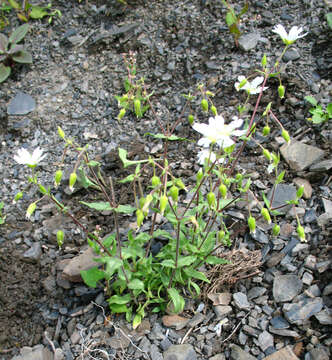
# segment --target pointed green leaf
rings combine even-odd
[[[131,300],[131,295],[129,294],[125,294],[127,295],[114,295],[107,300],[109,304],[120,304],[120,305],[129,303]]]
[[[12,44],[16,44],[20,42],[25,36],[30,28],[28,24],[23,24],[13,31],[13,32],[9,38],[9,42]]]
[[[31,64],[32,62],[32,55],[28,52],[24,50],[20,51],[16,54],[12,56],[13,60],[16,62],[26,64]]]
[[[97,284],[97,282],[105,278],[105,274],[104,271],[98,269],[98,267],[93,267],[93,268],[86,270],[82,270],[81,273],[82,278],[86,285],[93,288],[96,288]]]
[[[117,304],[113,304],[113,303],[109,305],[110,309],[112,313],[126,313],[130,311],[130,307],[129,309],[126,305]]]
[[[330,102],[326,108],[326,110],[328,114],[329,118],[332,118],[332,101],[331,104]]]
[[[181,256],[183,257],[179,257],[178,262],[178,268],[180,268],[182,267],[191,265],[197,258],[196,256]]]
[[[315,106],[317,106],[318,102],[317,101],[314,97],[310,96],[305,96],[305,97],[304,99],[312,105]]]
[[[128,288],[134,290],[144,290],[144,285],[143,281],[142,281],[138,279],[134,279],[130,281],[128,285]]]
[[[182,312],[184,308],[185,302],[183,298],[175,288],[169,288],[171,289],[167,289],[168,294],[173,304],[173,309],[175,313],[180,313]]]
[[[95,202],[89,203],[82,201],[80,201],[80,203],[87,206],[92,209],[99,211],[104,211],[113,210],[114,208],[110,206],[111,205],[107,202]]]
[[[136,208],[129,205],[119,205],[116,207],[112,209],[117,213],[132,214],[136,209]]]
[[[187,276],[198,279],[199,280],[209,283],[211,282],[209,281],[204,273],[198,271],[191,268],[185,268],[183,271],[185,272]]]
[[[34,5],[31,9],[30,14],[29,14],[32,19],[42,19],[44,17],[49,15],[47,10],[44,8],[40,6]]]
[[[106,262],[106,267],[105,272],[107,275],[109,279],[110,279],[117,270],[122,266],[123,262],[122,260],[116,257],[109,257],[108,255]]]
[[[124,184],[122,183],[132,182],[135,178],[135,174],[131,174],[129,175],[125,178],[117,182]]]
[[[229,27],[230,27],[235,23],[236,23],[237,20],[235,15],[230,11],[228,11],[226,15],[226,22]]]
[[[171,268],[175,268],[175,264],[174,260],[170,259],[165,259],[167,260],[163,260],[161,263],[162,266]]]
[[[8,46],[8,39],[4,34],[0,33],[0,54],[3,53],[7,52]]]
[[[11,72],[11,68],[9,66],[5,66],[2,64],[0,64],[0,83],[1,83],[6,80],[9,76]]]
[[[149,161],[150,160],[142,160],[132,161],[127,159],[127,155],[128,153],[125,149],[119,148],[118,153],[119,151],[119,156],[123,164],[124,168],[128,167],[128,166],[141,163],[145,163]]]

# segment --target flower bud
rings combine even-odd
[[[211,111],[214,116],[217,116],[217,110],[215,106],[211,106]]]
[[[202,179],[203,177],[203,173],[202,169],[200,169],[197,174],[196,176],[196,180],[198,184]]]
[[[278,236],[280,232],[280,226],[277,224],[275,224],[272,229],[272,232],[273,236]]]
[[[263,151],[263,155],[265,156],[267,160],[271,161],[272,157],[271,158],[271,153],[269,152],[270,151],[264,148]]]
[[[207,112],[209,107],[208,102],[206,99],[202,99],[201,102],[201,107],[204,112]]]
[[[188,121],[190,125],[193,125],[194,121],[194,117],[191,113],[189,116],[188,114]]]
[[[282,134],[281,134],[285,141],[288,143],[290,142],[290,137],[288,131],[287,132],[284,128],[282,131]]]
[[[248,220],[248,224],[250,232],[251,233],[255,234],[256,230],[256,222],[255,218],[254,218],[251,216],[249,216]]]
[[[267,208],[262,208],[261,210],[261,214],[263,217],[268,223],[269,224],[271,223],[271,219],[270,214]]]
[[[220,243],[225,237],[225,232],[226,231],[220,230],[217,235],[217,238]]]
[[[278,155],[273,152],[271,155],[274,165],[278,165],[279,161],[279,159]]]
[[[175,203],[176,202],[178,201],[179,189],[179,188],[174,185],[170,188],[169,193]]]
[[[242,181],[243,177],[244,176],[240,173],[237,173],[235,178],[237,182],[238,180],[238,182],[241,181]]]
[[[72,191],[73,193],[75,182],[76,184],[77,176],[76,172],[74,172],[70,174],[69,183],[69,187],[70,191]]]
[[[267,124],[265,127],[264,125],[263,132],[263,136],[266,136],[270,134],[270,128]]]
[[[283,85],[279,85],[278,90],[279,97],[282,99],[284,98],[285,91],[285,87]]]
[[[219,187],[219,191],[223,199],[224,198],[225,200],[227,193],[227,188],[225,184],[221,184]]]
[[[142,209],[145,203],[146,199],[147,198],[141,197],[139,200],[139,205],[140,209]]]
[[[207,195],[207,201],[210,207],[210,208],[214,208],[215,206],[216,201],[215,194],[213,192],[209,192]]]
[[[65,138],[65,134],[63,130],[62,131],[61,127],[58,126],[57,131],[58,129],[58,134],[60,137],[60,138],[64,140]]]
[[[15,196],[13,202],[14,204],[18,201],[23,197],[23,192],[18,192]]]
[[[148,210],[151,203],[153,199],[153,196],[150,194],[149,193],[146,197],[143,208],[142,209],[143,213],[146,213]]]
[[[139,228],[142,224],[144,219],[144,215],[142,210],[141,209],[137,209],[136,212],[136,217],[137,227]]]
[[[141,101],[139,99],[135,99],[134,102],[134,108],[136,116],[138,117],[142,116],[141,109]]]
[[[262,67],[265,68],[267,64],[267,58],[266,54],[264,54],[261,61]]]
[[[30,204],[26,212],[26,218],[29,219],[30,219],[32,215],[36,209],[36,203],[34,202]]]
[[[42,194],[46,195],[44,194],[47,194],[47,190],[46,189],[43,185],[39,184],[39,190]]]
[[[122,108],[119,113],[117,117],[118,120],[120,120],[125,116],[126,110],[125,108]]]
[[[64,232],[62,230],[58,230],[56,235],[57,241],[57,245],[58,243],[59,248],[61,248],[64,242]]]
[[[229,178],[224,178],[224,180],[223,180],[225,185],[228,186],[230,185],[231,181]]]
[[[182,180],[181,179],[177,179],[175,182],[176,186],[179,187],[180,190],[185,190],[186,188]]]
[[[152,187],[154,188],[158,186],[161,182],[160,178],[158,176],[154,175],[151,179]]]
[[[298,225],[297,229],[297,233],[301,242],[306,242],[306,239],[304,229],[301,225]]]
[[[164,212],[168,203],[168,199],[166,195],[162,195],[160,198],[159,203],[160,201],[160,213],[163,215]]]
[[[54,181],[54,186],[57,188],[59,185],[61,181],[62,177],[63,174],[61,170],[57,170],[55,174]]]
[[[297,198],[301,198],[303,194],[304,190],[304,185],[301,185],[297,191]]]

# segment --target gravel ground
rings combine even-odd
[[[6,223],[0,227],[0,359],[10,359],[24,347],[30,347],[21,352],[24,359],[37,358],[37,351],[47,360],[47,351],[55,352],[55,359],[157,359],[287,359],[324,360],[330,357],[332,314],[330,263],[332,219],[331,171],[332,123],[314,127],[306,121],[309,107],[303,96],[312,95],[326,106],[331,100],[331,34],[324,17],[331,5],[322,0],[252,1],[240,27],[246,36],[237,49],[225,24],[225,10],[220,1],[161,1],[130,1],[126,7],[115,1],[90,1],[86,4],[72,0],[53,2],[63,15],[51,25],[44,21],[33,21],[25,42],[33,57],[33,65],[18,67],[0,89],[0,135],[1,139],[0,166],[0,198],[5,204]],[[245,100],[244,94],[234,91],[234,83],[239,75],[248,75],[258,67],[264,52],[271,59],[282,52],[282,41],[270,31],[278,23],[303,26],[308,35],[298,41],[286,54],[282,63],[285,67],[283,82],[288,92],[282,101],[275,96],[278,83],[271,81],[262,108],[272,99],[281,123],[299,143],[308,145],[308,156],[300,157],[297,169],[284,153],[282,167],[288,171],[282,193],[292,194],[298,181],[306,181],[307,194],[298,206],[298,213],[305,228],[308,243],[298,243],[294,215],[288,213],[281,219],[282,231],[280,237],[271,240],[262,226],[254,239],[245,231],[239,231],[233,242],[232,251],[242,251],[234,261],[239,267],[253,260],[246,273],[235,274],[236,282],[226,281],[217,288],[218,299],[187,299],[185,313],[178,318],[149,315],[135,332],[121,317],[109,318],[103,289],[89,289],[81,283],[70,282],[61,276],[64,265],[87,247],[79,231],[45,202],[40,204],[30,222],[25,219],[26,206],[40,195],[33,189],[27,190],[22,200],[14,206],[11,199],[25,184],[27,170],[12,160],[19,147],[31,149],[40,146],[47,154],[38,170],[44,183],[51,184],[56,164],[62,156],[63,146],[56,132],[57,125],[83,145],[90,143],[91,153],[103,162],[103,170],[118,180],[126,175],[116,158],[115,151],[118,146],[124,147],[136,158],[161,151],[161,143],[144,137],[145,132],[158,133],[158,125],[151,110],[140,120],[130,114],[121,122],[117,122],[118,108],[114,96],[123,93],[123,80],[126,75],[122,54],[132,51],[136,54],[138,75],[143,76],[156,112],[164,125],[177,120],[184,104],[181,94],[195,91],[198,82],[203,82],[215,94],[214,103],[226,119],[234,115],[239,104]],[[175,172],[190,182],[197,171],[195,143],[187,142],[170,146]],[[252,172],[257,192],[271,187],[259,149],[250,141],[239,167]],[[84,189],[71,195],[61,187],[57,194],[88,226],[103,225],[106,233],[111,230],[107,215],[89,216],[80,210],[78,200],[90,197]],[[8,106],[19,92],[30,95],[36,102],[36,108],[24,116],[12,115]],[[177,135],[197,140],[197,135],[184,120],[175,131]],[[54,234],[60,224],[65,228],[67,241],[63,250],[58,249]],[[278,150],[283,145],[276,128],[265,144],[271,150]],[[126,187],[117,186],[117,196],[125,202],[130,200]],[[232,209],[232,216],[241,222],[242,210],[240,205]],[[121,227],[124,233],[134,219],[124,217]],[[72,169],[73,153],[66,158],[66,171]],[[317,158],[302,170],[304,162],[317,153]],[[14,15],[9,17],[13,27],[20,25]],[[301,154],[304,148],[294,148],[292,154]],[[253,261],[255,252],[261,254],[258,261]]]

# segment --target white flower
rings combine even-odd
[[[261,76],[257,77],[253,80],[251,82],[247,80],[247,81],[241,88],[240,86],[241,82],[246,79],[244,76],[238,76],[238,82],[235,83],[235,87],[237,91],[241,90],[245,90],[250,94],[256,94],[260,93],[261,89],[260,83],[261,85],[262,81],[263,83],[264,77]],[[269,88],[264,86],[263,91]]]
[[[31,167],[35,167],[46,155],[42,156],[43,150],[41,150],[38,146],[33,152],[31,155],[26,149],[22,148],[18,150],[17,155],[14,156],[14,159],[17,163],[30,166]]]
[[[209,124],[205,124],[195,123],[192,128],[197,131],[204,136],[198,142],[199,146],[207,147],[211,144],[217,143],[221,147],[225,148],[230,146],[234,144],[234,142],[231,138],[231,136],[241,136],[245,134],[247,130],[234,130],[241,126],[243,122],[242,120],[237,118],[238,117],[233,117],[233,121],[229,124],[224,124],[224,119],[220,114],[214,118],[209,118]]]
[[[198,158],[198,162],[200,165],[204,165],[206,160],[209,160],[209,164],[213,164],[215,162],[216,158],[216,154],[208,149],[203,149],[197,154]],[[218,160],[217,163],[223,163],[224,159],[223,160],[222,158]]]
[[[301,38],[307,35],[309,33],[306,33],[301,35],[299,34],[303,31],[302,27],[293,26],[289,32],[289,34],[288,35],[283,25],[279,24],[273,28],[273,32],[278,34],[286,45],[290,45],[294,43],[298,38]]]

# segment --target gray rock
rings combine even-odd
[[[205,315],[201,314],[202,313],[198,313],[194,315],[193,318],[190,319],[186,325],[188,327],[194,327],[198,325],[205,320]]]
[[[325,309],[319,312],[320,313],[315,314],[315,316],[319,322],[320,324],[325,325],[332,325],[332,313],[330,309]]]
[[[332,167],[332,159],[328,159],[317,163],[311,166],[309,170],[311,171],[318,172],[324,172],[329,171]]]
[[[42,254],[41,244],[38,242],[36,242],[32,244],[31,248],[24,252],[23,255],[23,260],[29,262],[37,262],[40,258]]]
[[[150,351],[151,359],[152,360],[163,360],[163,356],[159,350],[159,348],[154,344],[152,344],[151,347]]]
[[[160,345],[163,351],[167,351],[165,350],[169,349],[170,346],[172,346],[172,344],[170,340],[167,337],[163,337],[165,338],[160,342]]]
[[[301,292],[303,284],[301,280],[295,275],[278,275],[274,277],[273,288],[273,297],[276,302],[285,302],[290,301],[297,295]]]
[[[111,338],[105,340],[105,343],[111,347],[112,348],[118,350],[122,349],[126,349],[129,345],[130,344],[130,340],[128,336],[125,336],[123,332],[119,330],[116,330],[114,334]]]
[[[37,345],[33,348],[27,347],[23,347],[20,352],[22,354],[12,358],[12,360],[53,360],[53,355],[46,347],[45,349],[43,345]]]
[[[253,239],[262,244],[268,244],[269,242],[269,240],[267,236],[263,231],[258,228],[256,228],[256,230],[254,234],[252,232],[250,235]]]
[[[292,185],[280,184],[278,184],[275,189],[274,196],[272,203],[272,208],[277,208],[281,206],[283,206],[282,208],[277,209],[280,213],[285,214],[291,209],[292,205],[289,205],[285,202],[287,201],[296,199],[296,187]],[[268,199],[271,200],[272,196],[272,190],[271,190],[268,195]]]
[[[293,324],[300,325],[304,323],[308,319],[312,316],[318,313],[322,310],[323,305],[322,298],[315,298],[311,299],[307,298],[297,303],[289,305],[286,312],[284,311],[285,316],[288,321]]]
[[[234,299],[235,306],[241,310],[248,310],[250,309],[250,305],[247,298],[247,295],[243,293],[239,292],[233,294],[233,301]]]
[[[296,331],[285,329],[276,329],[271,326],[270,325],[269,330],[270,332],[274,334],[279,336],[290,337],[298,338],[301,336]]]
[[[168,348],[163,354],[164,358],[164,360],[196,360],[197,356],[195,351],[192,345],[188,344],[182,344],[180,345],[173,345]]]
[[[317,221],[317,217],[316,213],[314,209],[310,209],[305,212],[304,219],[303,219],[305,224],[315,223],[313,222]]]
[[[289,328],[290,325],[289,324],[284,318],[280,316],[275,316],[277,317],[273,317],[270,321],[270,323],[274,329],[285,329]]]
[[[323,291],[323,296],[327,296],[332,294],[332,283],[328,283],[330,284],[326,285]]]
[[[330,356],[330,350],[324,346],[318,345],[318,346],[311,350],[310,351],[311,360],[327,360],[331,359]]]
[[[233,310],[231,306],[219,305],[215,306],[214,305],[214,310],[217,316],[217,319],[220,320],[225,317],[229,314],[232,313]]]
[[[18,92],[16,96],[11,100],[7,108],[7,113],[10,115],[25,115],[33,111],[36,107],[36,103],[34,99],[29,95],[25,93],[21,92]]]
[[[300,58],[300,55],[297,49],[295,48],[289,48],[285,53],[282,59],[286,62],[291,61],[292,61],[296,60]]]
[[[265,330],[259,335],[258,340],[259,345],[263,352],[265,352],[268,348],[273,346],[274,344],[274,339],[272,335],[268,332]]]
[[[226,360],[226,358],[224,354],[217,354],[209,358],[209,360]]]
[[[310,286],[314,278],[312,274],[307,272],[305,272],[302,277],[302,280],[303,284]]]
[[[289,345],[283,348],[264,358],[264,360],[299,360],[299,359],[294,353],[291,346]]]
[[[280,149],[281,154],[289,165],[293,170],[300,171],[304,170],[310,166],[324,157],[325,153],[324,151],[316,147],[299,142],[295,140],[291,140],[290,144],[284,144]]]
[[[251,50],[255,48],[257,44],[259,39],[260,39],[260,35],[256,33],[248,33],[250,34],[246,34],[239,37],[238,42],[239,42],[239,46],[243,51],[247,51]]]
[[[322,200],[325,212],[332,215],[332,201],[322,198]]]
[[[234,360],[256,360],[256,357],[253,356],[249,354],[240,347],[238,345],[232,344],[230,345],[231,351],[231,359]]]
[[[316,270],[320,273],[322,273],[329,269],[331,266],[331,261],[329,260],[325,260],[327,261],[320,262],[316,264]]]
[[[265,294],[267,290],[265,287],[252,287],[248,292],[247,296],[248,300],[251,300],[261,296]]]

